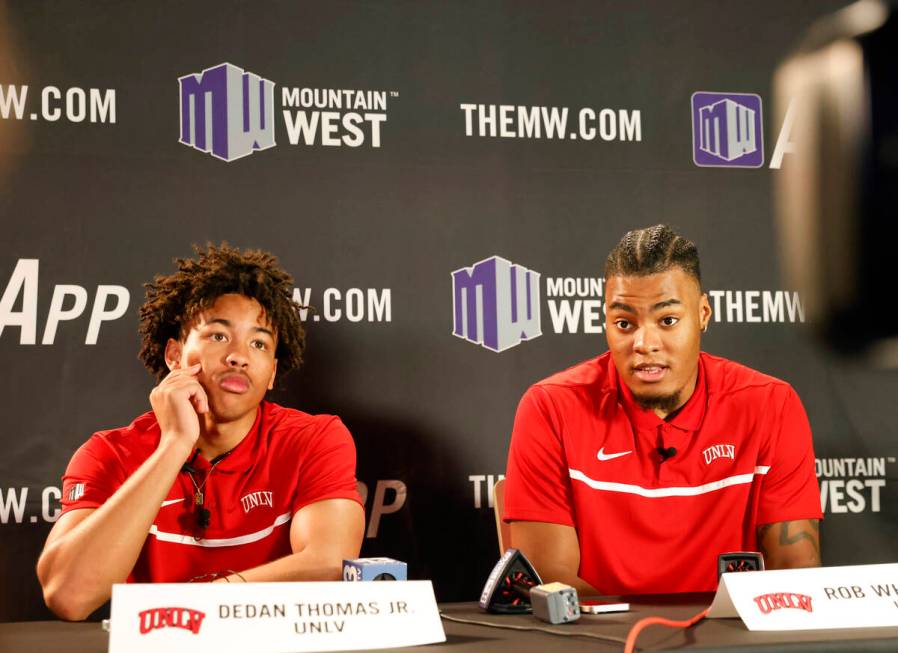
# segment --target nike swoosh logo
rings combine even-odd
[[[163,507],[184,501],[184,497],[178,499],[166,500],[161,503],[161,507]]]
[[[604,454],[604,447],[601,447],[597,454],[597,459],[600,461],[607,461],[627,455],[633,452],[632,451],[628,451],[611,454]]]

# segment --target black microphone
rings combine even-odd
[[[666,462],[669,459],[675,456],[678,450],[674,447],[658,447],[657,451],[661,457],[660,463]]]
[[[196,519],[197,525],[200,529],[204,529],[208,527],[211,521],[211,512],[207,509],[201,506],[198,506],[196,514]]]

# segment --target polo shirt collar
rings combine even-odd
[[[608,359],[611,368],[609,377],[614,379],[614,383],[617,387],[619,404],[623,406],[631,422],[636,426],[642,428],[654,428],[666,424],[670,425],[685,431],[696,431],[700,429],[705,413],[708,398],[707,373],[703,356],[699,354],[698,371],[696,386],[689,400],[671,420],[664,420],[659,417],[650,409],[643,409],[635,400],[630,390],[620,377],[610,355]]]
[[[219,457],[220,461],[215,467],[216,472],[240,473],[249,470],[257,456],[257,452],[261,439],[259,435],[262,425],[263,407],[261,404],[257,409],[255,421],[243,439],[229,452]],[[215,459],[209,461],[198,455],[192,466],[196,469],[206,472],[210,469]]]

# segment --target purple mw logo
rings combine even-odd
[[[761,167],[764,160],[762,122],[762,102],[760,96],[753,94],[709,92],[696,92],[692,97],[693,160],[697,166],[748,167]]]
[[[276,145],[274,131],[274,83],[229,63],[223,63],[200,72],[179,77],[181,126],[179,142],[228,162]]]
[[[494,351],[499,352],[541,335],[539,287],[540,274],[515,264],[496,255],[470,266],[452,272],[453,294],[454,335]]]

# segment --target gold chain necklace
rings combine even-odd
[[[216,466],[223,461],[227,454],[224,455],[217,458],[215,462],[211,465],[209,470],[201,484],[197,483],[193,475],[193,470],[188,468],[186,471],[195,489],[194,504],[201,507],[204,503],[204,497],[203,490],[208,482]]]

